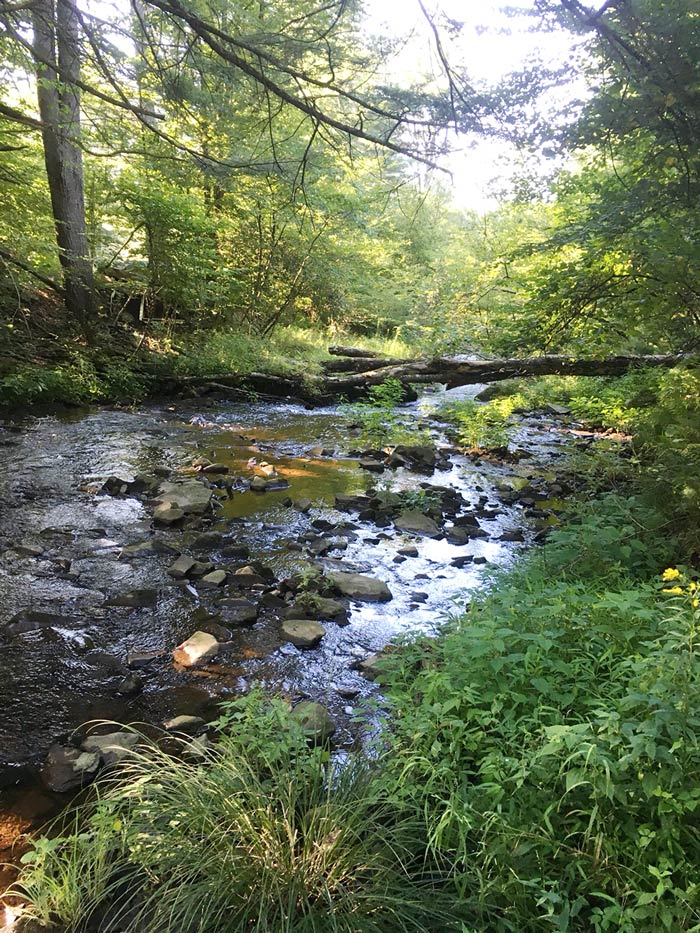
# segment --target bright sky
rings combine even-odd
[[[423,0],[431,17],[440,11],[451,19],[463,24],[457,39],[446,43],[451,63],[465,62],[471,80],[493,83],[520,66],[534,53],[547,63],[560,63],[567,60],[571,46],[570,34],[562,32],[532,32],[532,20],[524,16],[506,16],[503,12],[504,0]],[[455,139],[453,152],[444,164],[453,174],[452,193],[457,206],[482,211],[495,207],[497,200],[494,191],[517,172],[521,160],[515,148],[502,141],[490,140],[471,145],[464,139]],[[392,69],[394,80],[402,75],[408,78],[441,71],[431,40],[430,29],[421,12],[418,0],[365,0],[364,6],[369,19],[368,28],[373,33],[389,37],[412,36]],[[532,8],[532,0],[511,0],[510,7]],[[541,166],[543,173],[552,167],[549,163]]]

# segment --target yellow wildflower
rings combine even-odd
[[[663,591],[664,593],[676,595],[682,595],[683,589],[679,586],[675,586],[671,588],[664,588]]]
[[[696,598],[695,597],[692,601],[693,608],[698,608],[700,605],[700,600],[699,600]]]
[[[662,577],[662,581],[667,582],[678,579],[682,576],[679,570],[675,568],[668,568],[663,571]]]

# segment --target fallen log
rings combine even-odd
[[[336,345],[332,345],[327,348],[330,355],[344,357],[370,359],[377,358],[381,355],[378,352],[354,347],[348,347]]]
[[[452,389],[462,385],[486,383],[515,378],[548,375],[611,376],[621,375],[632,369],[647,367],[671,367],[684,362],[700,364],[700,358],[696,353],[640,356],[614,356],[595,360],[558,356],[481,360],[458,358],[438,358],[430,360],[391,360],[361,357],[354,358],[353,372],[341,375],[329,374],[317,377],[283,376],[260,373],[169,377],[159,387],[166,392],[230,391],[238,397],[276,398],[318,406],[335,404],[340,400],[354,400],[365,396],[370,388],[391,379],[401,382],[406,388],[406,398],[415,398],[410,389],[411,385],[442,384]],[[366,369],[369,362],[374,368]]]
[[[607,376],[621,375],[632,369],[647,367],[671,367],[682,362],[698,360],[697,355],[684,354],[633,356],[618,355],[600,359],[579,359],[566,356],[544,356],[521,358],[482,360],[439,358],[428,360],[407,361],[397,365],[382,366],[365,372],[344,376],[328,376],[323,382],[324,391],[331,394],[350,395],[357,389],[370,387],[391,379],[410,384],[440,383],[452,388],[464,385],[485,383],[513,378],[554,375]]]

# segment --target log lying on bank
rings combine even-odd
[[[684,362],[700,364],[700,357],[695,354],[680,354],[633,356],[613,356],[601,359],[578,359],[566,356],[546,356],[484,360],[457,358],[437,358],[430,360],[402,360],[363,355],[371,352],[333,346],[336,356],[342,351],[347,354],[340,376],[333,362],[326,364],[326,374],[312,379],[296,376],[284,377],[260,373],[202,376],[186,376],[167,380],[163,386],[164,391],[203,394],[210,391],[228,391],[231,395],[244,398],[281,399],[319,406],[333,404],[342,399],[353,400],[363,397],[371,387],[395,378],[406,387],[406,398],[415,398],[410,389],[411,385],[443,384],[449,388],[516,378],[549,375],[610,376],[622,375],[632,369],[647,367],[671,367]]]
[[[387,365],[381,365],[388,361],[376,360],[380,365],[373,369],[341,377],[329,376],[323,380],[324,391],[328,393],[347,394],[360,387],[368,388],[393,378],[407,384],[423,384],[438,383],[453,388],[464,385],[485,383],[513,378],[554,375],[605,376],[621,375],[632,369],[646,367],[670,367],[698,357],[688,354],[669,354],[671,355],[613,356],[601,359],[578,359],[567,356],[541,356],[525,358],[478,360],[459,358],[442,358],[407,361],[397,364],[392,361]]]

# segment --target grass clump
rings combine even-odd
[[[386,798],[366,762],[343,768],[331,764],[326,749],[309,747],[301,728],[289,721],[285,704],[254,694],[239,703],[227,705],[217,725],[218,743],[195,760],[167,752],[152,743],[144,744],[116,774],[99,782],[90,801],[57,836],[38,839],[23,860],[26,866],[17,891],[29,899],[32,913],[44,922],[56,921],[72,931],[96,929],[124,933],[171,931],[301,931],[353,931],[425,931],[436,921],[442,929],[460,928],[441,907],[446,899],[424,859],[420,820],[413,814],[401,814]]]

